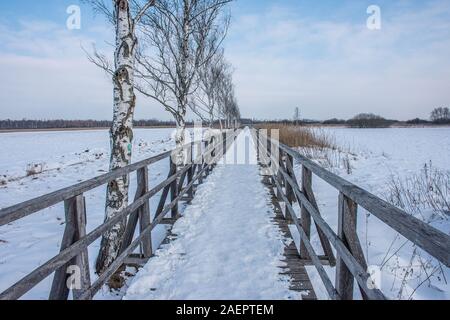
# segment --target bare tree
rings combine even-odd
[[[433,110],[431,114],[431,121],[435,122],[433,123],[441,124],[450,123],[450,112],[449,108],[445,108],[441,107]]]
[[[199,84],[198,90],[194,94],[189,107],[204,121],[209,123],[210,128],[212,128],[216,118],[219,118],[219,103],[218,99],[221,82],[224,73],[226,73],[229,66],[224,60],[223,51],[221,51],[206,63],[198,70]]]
[[[232,76],[232,71],[228,68],[223,68],[221,73],[219,74],[219,78],[217,88],[217,92],[216,97],[218,106],[219,114],[219,120],[222,128],[222,120],[224,120],[226,128],[230,128],[235,125],[235,121],[240,119],[240,113],[237,101],[235,94],[234,86]]]
[[[102,0],[85,0],[98,12],[106,16],[115,28],[115,40],[114,65],[110,64],[104,56],[97,53],[90,57],[90,60],[112,75],[114,89],[113,112],[113,123],[110,131],[111,147],[110,170],[114,170],[131,164],[133,133],[133,120],[136,102],[136,96],[134,91],[135,75],[135,62],[138,40],[136,34],[136,26],[154,4],[155,0],[148,1],[128,0],[114,0],[108,4]],[[126,218],[103,235],[101,246],[96,263],[96,270],[100,275],[118,256],[126,223]],[[109,220],[128,206],[128,197],[129,177],[125,176],[108,183],[107,190],[105,212],[105,220]]]
[[[185,135],[186,117],[190,96],[198,89],[198,70],[204,66],[217,52],[226,34],[229,18],[222,14],[223,7],[232,0],[161,0],[156,3],[154,11],[145,15],[143,22],[144,26],[142,31],[147,47],[141,49],[138,55],[140,84],[135,87],[143,94],[159,102],[166,110],[172,114],[177,124],[176,143],[179,149],[185,144]],[[179,152],[175,160],[178,166],[184,163],[184,152]]]

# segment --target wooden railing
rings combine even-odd
[[[127,260],[139,261],[145,263],[153,254],[151,235],[153,229],[159,224],[173,223],[179,217],[178,203],[183,200],[192,200],[196,182],[201,183],[237,136],[237,131],[232,131],[213,137],[208,141],[193,142],[182,148],[187,153],[189,160],[187,165],[177,169],[170,157],[174,151],[170,151],[61,190],[0,210],[0,227],[62,202],[64,202],[66,221],[66,225],[59,253],[0,294],[0,300],[14,300],[20,298],[51,274],[55,272],[49,299],[54,300],[68,300],[70,290],[66,282],[69,276],[68,271],[70,267],[76,266],[80,269],[81,287],[72,290],[74,300],[90,300]],[[137,189],[134,201],[128,207],[87,234],[86,229],[86,205],[84,193],[136,171]],[[88,246],[125,218],[127,222],[126,229],[120,253],[113,263],[92,284],[91,281],[88,258]],[[164,159],[170,159],[170,168],[168,178],[149,191],[148,167]],[[161,197],[152,221],[151,219],[149,200],[162,191]],[[141,254],[132,254],[139,245]],[[134,237],[139,222],[138,237]],[[171,212],[171,218],[164,219]],[[170,192],[170,200],[166,205]]]
[[[310,260],[315,267],[331,299],[337,299],[350,300],[354,298],[354,281],[357,280],[363,299],[385,299],[384,294],[378,289],[373,287],[371,278],[367,271],[368,267],[357,233],[357,209],[359,205],[378,218],[390,227],[448,267],[450,266],[450,237],[444,233],[436,229],[359,187],[328,171],[291,148],[269,137],[266,130],[253,131],[253,137],[256,142],[258,155],[263,164],[267,167],[277,168],[270,172],[272,182],[277,190],[277,198],[285,207],[285,217],[297,227],[301,239],[300,254],[301,258]],[[338,207],[338,230],[337,235],[321,215],[312,188],[312,175],[319,177],[339,191]],[[334,286],[323,266],[323,257],[318,256],[311,243],[311,221],[315,223],[325,255],[331,265],[336,264],[336,277]],[[300,187],[294,171],[294,160],[301,164],[302,168]],[[293,207],[294,200],[298,202],[301,208],[299,219]],[[330,244],[335,248],[337,255],[335,260]]]

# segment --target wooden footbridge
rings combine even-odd
[[[19,299],[46,278],[53,274],[53,282],[48,299],[61,300],[68,299],[71,290],[75,300],[93,299],[99,290],[126,265],[144,265],[152,258],[154,251],[151,234],[157,225],[164,224],[173,225],[180,216],[179,205],[182,201],[188,203],[194,199],[198,186],[202,184],[242,131],[232,130],[205,141],[194,142],[183,147],[192,161],[181,169],[177,169],[170,160],[172,152],[170,151],[78,184],[5,209],[0,210],[0,227],[7,225],[62,202],[65,207],[66,225],[59,253],[0,294],[0,300],[10,300]],[[290,290],[300,292],[304,299],[316,299],[315,289],[304,266],[315,266],[331,300],[349,300],[355,298],[354,284],[355,280],[363,298],[380,300],[385,299],[384,293],[372,286],[366,260],[357,234],[357,207],[361,206],[446,266],[450,267],[450,237],[366,191],[326,170],[289,147],[269,138],[263,131],[252,130],[251,136],[257,149],[259,164],[265,174],[261,178],[271,196],[274,210],[273,224],[277,226],[284,237],[293,240],[289,225],[295,226],[300,235],[301,243],[298,250],[293,241],[288,241],[279,269],[279,274],[290,278]],[[136,172],[137,189],[134,201],[124,210],[87,234],[86,225],[88,217],[84,194],[117,178]],[[124,218],[128,222],[120,254],[104,273],[93,281],[89,265],[88,248],[108,230]],[[313,176],[322,179],[339,191],[338,230],[334,231],[320,213],[312,186]],[[168,178],[149,191],[149,166],[164,160],[168,161],[170,168]],[[68,267],[76,264],[81,270],[81,287],[72,290],[67,287]],[[319,256],[310,241],[312,232],[317,232],[324,254]],[[149,199],[160,196],[158,207],[151,213]],[[329,278],[324,266],[335,267],[336,281]],[[298,177],[294,169],[295,162],[303,168]],[[298,203],[300,209],[297,213],[293,203]],[[163,243],[168,243],[172,238],[168,237]]]

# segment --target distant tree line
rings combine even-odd
[[[87,128],[110,128],[113,121],[99,120],[29,120],[25,119],[21,120],[12,120],[8,119],[6,120],[0,120],[0,130],[8,130],[31,129],[64,129]],[[134,120],[134,127],[175,127],[176,123],[173,121],[164,121],[153,119],[148,120]],[[192,122],[188,122],[187,125],[192,125]]]
[[[303,119],[258,120],[247,118],[241,118],[240,123],[243,125],[251,125],[269,123],[273,124],[294,125],[300,125],[317,124],[346,126],[356,128],[385,128],[395,124],[420,125],[443,125],[450,124],[450,112],[449,108],[437,108],[432,112],[429,120],[417,118],[406,121],[390,120],[371,113],[365,113],[359,114],[348,120],[339,119],[335,118],[323,121]],[[21,120],[0,120],[0,130],[29,129],[65,129],[88,128],[108,128],[112,126],[112,121],[100,120],[29,120],[25,119]],[[154,119],[148,120],[134,120],[134,127],[176,127],[175,121],[163,121]],[[208,120],[203,120],[203,125],[208,126],[212,126],[217,128],[221,127],[220,120],[215,120],[211,122]],[[188,121],[186,126],[193,126],[193,121]]]
[[[322,124],[325,125],[336,125],[345,126],[353,128],[386,128],[395,124],[402,125],[400,124],[413,125],[445,125],[450,124],[450,112],[449,108],[435,108],[430,115],[430,120],[428,120],[417,118],[406,121],[393,120],[384,118],[378,115],[371,113],[361,113],[348,120],[340,119],[335,118],[323,121],[309,120],[299,120],[294,116],[293,120],[288,119],[278,120],[265,120],[241,119],[241,123],[249,125],[269,123],[275,124],[292,125]]]

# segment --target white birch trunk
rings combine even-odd
[[[136,98],[133,85],[134,78],[135,50],[137,40],[134,33],[134,27],[130,12],[128,0],[114,0],[116,17],[117,21],[116,28],[115,75],[113,76],[114,92],[114,114],[112,127],[110,132],[111,144],[111,149],[110,170],[114,170],[131,164],[133,132],[133,120]],[[100,274],[116,259],[119,253],[126,224],[126,218],[103,235],[100,251],[96,263],[96,271]],[[129,176],[125,176],[109,183],[107,187],[106,203],[105,208],[105,220],[108,220],[124,209],[128,206],[128,198]]]
[[[177,126],[176,135],[176,147],[178,151],[176,157],[176,165],[179,170],[185,163],[185,154],[182,148],[185,144],[185,131],[186,125],[185,120],[188,101],[188,93],[189,89],[187,83],[188,79],[187,68],[189,56],[189,47],[190,25],[190,0],[184,0],[183,19],[183,35],[181,47],[182,48],[181,57],[181,90],[178,105],[176,119]]]

